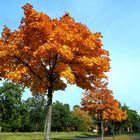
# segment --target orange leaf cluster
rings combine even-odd
[[[115,99],[114,98],[112,94],[112,91],[106,88],[108,87],[106,87],[107,83],[105,82],[101,82],[102,81],[98,82],[94,82],[94,88],[91,90],[89,90],[84,93],[84,97],[82,98],[82,102],[81,102],[83,106],[83,107],[85,110],[89,110],[91,114],[94,113],[100,114],[101,113],[109,107],[111,102]]]
[[[90,114],[96,114],[101,120],[106,121],[121,121],[126,119],[127,117],[126,111],[123,111],[120,107],[120,103],[115,99],[114,98],[111,90],[107,89],[107,84],[109,83],[103,82],[101,80],[97,82],[94,82],[94,88],[91,90],[85,92],[81,102],[83,106],[83,109],[90,112]]]
[[[82,88],[87,89],[92,88],[92,84],[95,79],[100,78],[106,78],[105,72],[107,72],[110,67],[109,62],[110,60],[108,51],[103,49],[101,40],[102,36],[100,33],[93,33],[84,25],[75,21],[71,16],[67,13],[59,19],[51,19],[47,14],[40,12],[35,11],[32,5],[26,4],[23,8],[25,17],[21,21],[19,29],[12,32],[9,28],[5,26],[2,33],[2,37],[0,39],[0,77],[7,78],[24,85],[30,88],[34,93],[38,92],[45,93],[50,85],[55,90],[65,89],[66,85],[61,78],[65,78],[69,83],[74,84],[74,83]]]
[[[115,121],[119,122],[123,120],[126,120],[127,118],[127,112],[122,110],[120,107],[120,105],[118,101],[117,100],[113,100],[113,101],[109,107],[110,108],[108,108],[104,111],[103,112],[103,120]]]

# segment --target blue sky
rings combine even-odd
[[[12,30],[17,29],[21,19],[23,15],[23,12],[21,8],[24,4],[28,2],[34,5],[34,8],[38,11],[42,11],[49,15],[50,17],[54,18],[58,18],[62,16],[65,12],[69,12],[70,14],[75,20],[87,25],[90,30],[94,32],[101,32],[104,38],[102,39],[105,49],[109,50],[110,54],[111,62],[111,69],[108,74],[109,78],[109,88],[114,91],[114,96],[122,103],[126,103],[129,107],[136,110],[140,113],[140,103],[139,99],[140,89],[140,45],[139,41],[140,41],[140,0],[0,0],[1,4],[0,5],[0,32],[2,31],[4,23],[12,29]],[[76,104],[80,104],[80,99],[82,96],[82,90],[74,86],[69,86],[66,90],[58,93],[58,92],[54,94],[54,101],[58,100],[65,103],[69,103],[72,106]],[[28,96],[28,92],[23,97]]]

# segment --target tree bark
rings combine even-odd
[[[50,140],[50,136],[51,126],[51,122],[52,108],[52,89],[53,87],[52,86],[48,88],[47,101],[47,106],[46,110],[47,108],[46,113],[45,123],[44,132],[44,140]]]
[[[104,139],[104,135],[103,124],[103,120],[101,118],[101,139],[103,140]]]
[[[38,130],[38,124],[36,122],[35,127],[37,133]]]
[[[115,135],[114,128],[114,122],[112,122],[112,127],[113,139],[115,139]]]
[[[119,128],[119,135],[121,135],[121,125]]]
[[[119,122],[119,135],[121,135],[121,133],[122,127],[121,122]]]

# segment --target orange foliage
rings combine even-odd
[[[120,107],[120,105],[118,101],[117,100],[113,100],[113,101],[109,108],[108,108],[104,111],[103,112],[103,119],[105,120],[114,121],[121,122],[122,120],[126,120],[127,118],[127,112],[122,110]]]
[[[127,118],[126,111],[121,110],[120,107],[120,103],[115,99],[114,98],[111,90],[107,89],[107,85],[108,83],[100,81],[96,82],[94,82],[94,88],[91,90],[85,92],[81,102],[83,107],[83,109],[88,111],[92,114],[97,114],[97,115],[101,120],[105,121],[109,120],[110,121],[121,121],[126,119]]]
[[[88,110],[91,114],[94,113],[92,114],[97,114],[99,115],[109,107],[112,102],[114,98],[112,94],[112,91],[108,89],[107,90],[107,86],[106,88],[107,84],[108,83],[104,82],[98,81],[100,82],[94,82],[94,88],[91,90],[89,90],[84,93],[84,97],[82,98],[82,102],[81,102],[83,106],[83,107],[84,110]]]
[[[102,36],[100,33],[93,33],[84,25],[75,21],[71,16],[67,13],[59,19],[52,19],[44,13],[35,11],[32,5],[26,4],[23,8],[25,17],[21,21],[19,29],[12,32],[7,26],[4,27],[0,41],[0,77],[7,78],[16,82],[21,83],[25,86],[29,87],[34,93],[39,92],[43,94],[47,92],[48,87],[52,86],[53,90],[57,90],[64,89],[66,85],[61,78],[64,77],[69,83],[74,84],[74,83],[82,88],[87,89],[92,88],[92,84],[95,79],[100,78],[106,78],[105,72],[106,72],[110,69],[109,61],[110,61],[108,57],[109,55],[108,51],[102,49],[102,44],[101,40]]]

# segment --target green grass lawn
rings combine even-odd
[[[41,132],[25,133],[18,133],[20,132],[14,133],[6,133],[8,132],[2,133],[1,131],[0,136],[0,140],[43,140],[43,133]],[[68,139],[68,137],[83,136],[91,136],[95,135],[94,133],[90,132],[52,132],[51,134],[51,138],[62,138],[67,137]]]
[[[7,132],[5,133],[1,132],[0,135],[0,140],[43,140],[43,133],[41,132],[25,133],[19,133],[21,132],[13,133],[7,133]],[[95,135],[94,133],[90,132],[52,132],[51,134],[51,138],[70,138],[78,136],[91,136]],[[124,134],[126,135],[117,136],[116,135],[115,140],[139,140],[134,138],[139,137],[140,139],[140,134]],[[104,140],[113,140],[113,137],[105,137]],[[97,140],[101,140],[101,138],[97,138]]]

